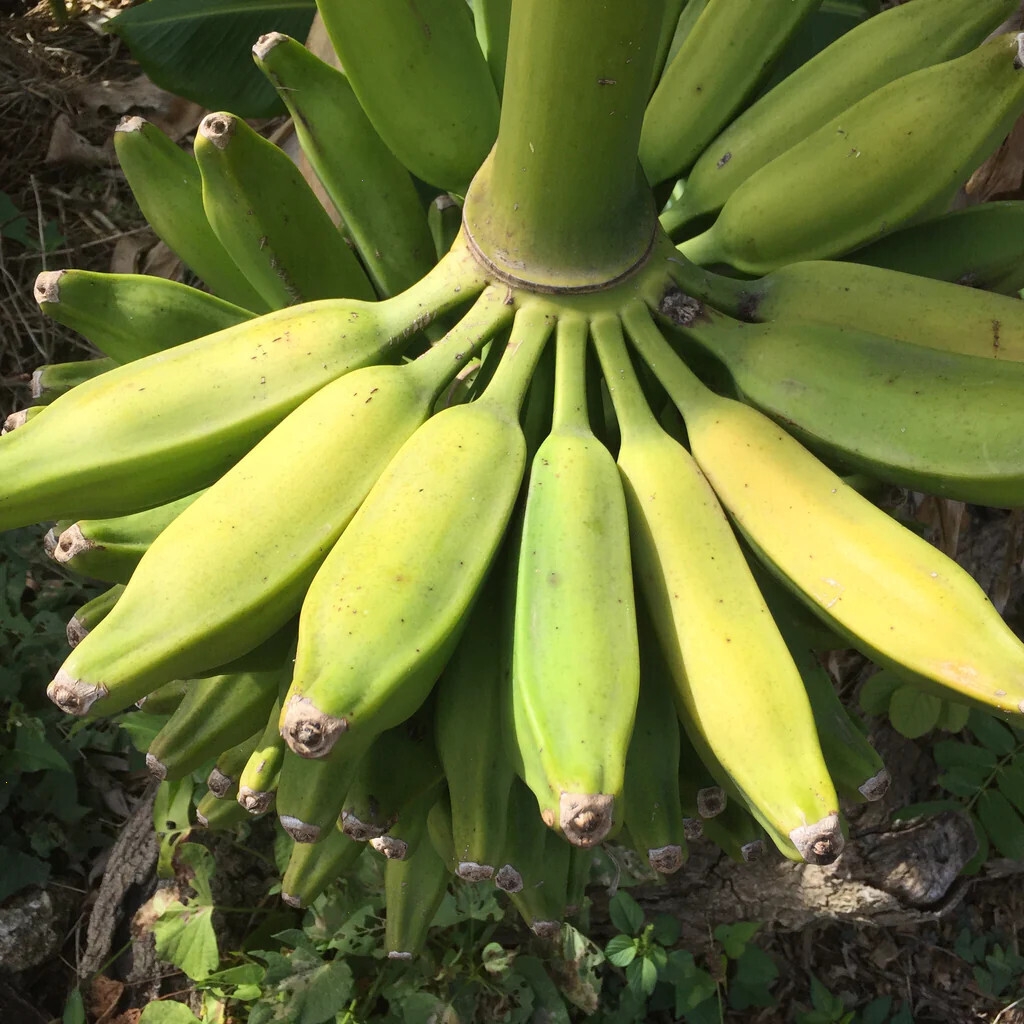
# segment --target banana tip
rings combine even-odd
[[[78,555],[98,547],[94,542],[85,537],[79,524],[75,523],[62,532],[57,539],[53,553],[53,557],[57,562],[66,563],[70,561]]]
[[[493,877],[494,873],[494,866],[469,861],[463,861],[458,864],[456,871],[457,876],[469,882],[480,882],[485,881]]]
[[[60,303],[60,280],[67,271],[59,270],[57,271],[43,271],[37,275],[34,285],[34,296],[37,303]]]
[[[207,784],[210,791],[219,799],[223,799],[234,783],[233,779],[214,766],[207,779]]]
[[[338,739],[349,727],[346,719],[332,716],[318,710],[308,698],[296,695],[290,699],[284,710],[280,732],[290,749],[299,756],[313,759],[325,757],[331,752]]]
[[[395,960],[410,961],[414,958],[412,952],[402,951],[389,951],[387,955],[389,959]]]
[[[162,781],[167,777],[167,766],[151,753],[147,753],[145,761],[148,770],[155,779]]]
[[[523,887],[523,880],[521,874],[511,864],[506,864],[495,873],[495,885],[500,889],[509,893],[516,893],[521,891]]]
[[[1015,69],[1020,70],[1024,67],[1024,31],[1017,34],[1015,38],[1017,50],[1014,60],[1013,65]]]
[[[672,874],[679,870],[685,862],[685,854],[682,846],[675,844],[671,844],[658,848],[648,849],[648,860],[651,867],[661,874]]]
[[[699,818],[683,818],[683,830],[684,838],[689,841],[694,841],[700,839],[703,835],[704,829],[702,820]]]
[[[22,409],[11,413],[7,416],[0,431],[0,435],[9,433],[23,426],[28,421],[28,409]]]
[[[727,795],[721,787],[713,786],[700,789],[696,795],[697,810],[701,818],[714,818],[725,810],[728,800]]]
[[[200,827],[207,828],[209,824],[207,817],[197,810],[196,813],[196,817],[197,823]]]
[[[841,832],[838,813],[833,812],[817,822],[795,828],[788,835],[803,859],[809,863],[817,865],[827,865],[832,863],[838,858],[844,846],[844,840]]]
[[[404,840],[387,835],[382,835],[370,840],[370,845],[378,852],[389,860],[405,860],[408,853],[408,845]]]
[[[296,909],[300,909],[304,906],[301,897],[288,893],[282,891],[280,895],[283,902],[289,906]]]
[[[275,795],[273,791],[257,791],[248,787],[240,786],[236,800],[250,815],[260,815],[269,810]]]
[[[306,823],[296,817],[287,815],[279,815],[279,820],[282,827],[293,840],[298,843],[314,843],[319,840],[321,830],[318,825]]]
[[[353,840],[359,842],[367,842],[383,836],[386,830],[382,827],[365,823],[355,815],[346,811],[341,814],[341,827],[343,832]]]
[[[613,825],[614,797],[609,794],[583,794],[563,792],[560,797],[559,806],[559,823],[562,831],[569,842],[579,847],[592,847],[605,838]]]
[[[540,938],[552,939],[558,936],[561,930],[561,922],[550,920],[534,920],[531,925],[531,930]]]
[[[221,150],[226,148],[235,132],[237,125],[237,120],[233,115],[222,112],[215,112],[205,116],[199,126],[199,134]]]
[[[38,368],[31,374],[30,385],[31,396],[34,400],[40,398],[46,389],[42,379],[43,368]]]
[[[272,49],[288,37],[279,32],[270,32],[260,36],[252,48],[252,52],[255,57],[262,60]]]
[[[120,132],[129,133],[142,131],[146,124],[148,123],[146,119],[137,115],[126,115],[121,118],[115,128],[115,132]]]
[[[50,700],[66,713],[80,717],[87,714],[95,702],[107,696],[108,692],[107,688],[101,684],[92,684],[73,677],[65,669],[60,669],[47,688],[47,695]]]
[[[89,630],[77,617],[72,617],[69,621],[66,628],[66,633],[69,646],[72,648],[76,647],[88,634]]]
[[[741,856],[744,862],[749,863],[758,860],[764,855],[766,848],[763,840],[758,839],[743,845],[740,850]]]
[[[677,326],[685,328],[691,326],[705,314],[704,304],[698,299],[688,295],[673,285],[664,294],[659,304],[658,311],[671,322]]]
[[[869,801],[875,801],[881,799],[885,795],[889,788],[891,781],[891,777],[888,771],[883,767],[880,771],[858,787],[859,792]]]
[[[49,558],[54,558],[58,544],[57,536],[54,529],[50,528],[43,537],[43,546],[44,552]]]

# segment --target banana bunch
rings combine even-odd
[[[581,901],[595,844],[625,843],[664,875],[683,869],[689,845],[711,841],[739,861],[776,849],[793,861],[829,865],[844,849],[843,803],[882,798],[890,776],[821,664],[820,651],[851,645],[913,686],[1010,716],[1024,712],[1024,647],[966,572],[851,486],[849,474],[982,504],[1024,507],[1024,310],[1010,294],[1024,282],[1017,203],[941,215],[949,198],[1024,110],[1023,35],[986,38],[1017,0],[917,0],[868,19],[758,98],[768,68],[818,3],[788,0],[668,0],[648,58],[654,76],[643,124],[632,124],[640,166],[659,188],[684,173],[640,263],[613,280],[563,289],[557,268],[541,267],[537,286],[515,248],[487,253],[473,234],[495,196],[470,185],[499,131],[499,95],[521,77],[531,0],[429,0],[414,7],[320,0],[344,73],[278,33],[260,38],[253,56],[288,104],[302,146],[335,208],[330,216],[284,154],[227,111],[206,116],[191,155],[138,117],[118,126],[115,150],[143,213],[206,289],[134,275],[47,271],[35,287],[42,312],[86,336],[104,358],[39,370],[37,404],[8,416],[0,443],[0,529],[51,523],[46,548],[68,568],[113,585],[68,624],[72,649],[47,690],[60,709],[81,717],[145,710],[167,716],[146,757],[152,774],[168,781],[209,769],[199,823],[225,828],[271,809],[292,841],[282,899],[306,907],[369,848],[385,861],[388,956],[414,957],[452,877],[501,888],[537,935],[550,938]]]

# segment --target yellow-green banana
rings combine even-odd
[[[464,0],[417,0],[416,6],[365,0],[320,0],[319,11],[341,63],[362,106],[377,132],[408,170],[433,186],[462,194],[489,151],[497,133],[499,106],[488,65],[476,39],[472,15]]]
[[[394,298],[373,304],[349,300],[327,300],[279,311],[116,368],[56,399],[45,413],[0,439],[0,528],[7,529],[45,519],[111,517],[162,504],[209,485],[279,421],[324,385],[358,367],[397,358],[411,336],[441,311],[467,302],[484,286],[478,270],[467,253],[459,249],[414,288]]]
[[[427,827],[428,837],[438,855],[452,874],[456,872],[457,863],[453,833],[453,825],[452,810],[447,789],[442,787],[427,815]]]
[[[646,109],[640,145],[640,159],[649,181],[654,185],[686,170],[752,93],[795,30],[818,7],[822,0],[710,0],[664,71]]]
[[[976,46],[1018,8],[1017,0],[916,0],[867,19],[826,47],[747,108],[707,145],[688,174],[681,199],[673,205],[663,224],[669,232],[697,216],[719,210],[735,189],[757,170],[874,91],[907,74],[959,56]]]
[[[980,163],[999,146],[1024,107],[1024,72],[1021,60],[1022,35],[1005,34],[959,58],[911,73],[871,93],[747,178],[729,197],[716,221],[707,231],[681,244],[680,252],[698,264],[726,263],[749,275],[765,273],[790,262],[835,257],[945,206]]]
[[[691,452],[736,526],[763,562],[817,614],[869,657],[918,683],[953,691],[958,697],[1011,713],[1024,709],[1024,645],[1009,629],[976,582],[952,560],[862,497],[765,415],[741,403],[715,395],[698,382],[653,326],[646,309],[631,306],[625,316],[631,337],[684,416]]]
[[[554,325],[545,307],[528,304],[516,313],[512,334],[498,370],[484,394],[474,402],[445,409],[424,423],[399,451],[375,485],[317,573],[303,602],[295,675],[282,716],[282,729],[291,749],[308,757],[345,756],[345,748],[361,736],[373,736],[405,719],[423,702],[452,652],[467,613],[501,541],[517,495],[524,468],[525,442],[517,415],[533,369]]]
[[[503,90],[505,65],[507,53],[512,0],[475,0],[472,7],[477,39],[488,65],[499,98]]]
[[[278,727],[280,712],[280,696],[272,706],[262,735],[240,774],[237,801],[248,813],[257,815],[269,810],[274,798],[284,754],[285,746]],[[281,682],[285,682],[290,676],[290,664],[287,673],[283,674]],[[282,694],[286,687],[280,686]]]
[[[704,300],[716,309],[745,321],[828,324],[884,336],[908,343],[966,355],[1024,362],[1024,308],[1018,299],[952,283],[864,264],[835,261],[806,261],[785,265],[757,280],[741,281],[710,273],[700,268],[676,264],[673,269],[674,278],[689,295]]]
[[[847,255],[847,260],[924,276],[1017,297],[1024,286],[1024,200],[1007,200],[978,204],[915,224],[894,232]]]
[[[253,313],[208,293],[165,278],[140,274],[112,274],[69,269],[41,272],[35,280],[34,294],[42,312],[52,319],[76,331],[116,362],[125,363],[230,327],[253,318]]]
[[[202,176],[203,202],[208,220],[222,245],[252,284],[274,308],[320,299],[339,298],[373,299],[375,295],[360,263],[293,161],[283,151],[253,130],[240,118],[221,112],[208,114],[200,124],[195,143],[196,160]]]
[[[691,310],[679,324],[681,332],[711,352],[726,365],[741,397],[786,425],[786,430],[843,467],[886,482],[977,504],[1005,507],[1024,506],[1024,452],[1019,441],[1024,429],[1024,361],[1001,361],[939,350],[830,324],[793,323],[783,320],[760,324],[743,324],[701,305],[699,313]]]
[[[76,650],[53,683],[67,710],[82,714],[98,701],[95,711],[118,709],[168,678],[185,677],[242,655],[295,615],[317,570],[390,460],[428,415],[437,394],[477,346],[483,343],[512,313],[502,302],[503,289],[490,289],[440,345],[408,364],[363,367],[326,386],[305,402],[158,535],[138,565],[117,611]]]
[[[290,111],[301,148],[344,221],[346,231],[354,243],[379,296],[386,297],[407,289],[427,273],[435,260],[423,205],[410,175],[373,129],[344,74],[317,58],[300,43],[278,32],[262,36],[252,49],[257,64],[273,84]]]
[[[160,239],[222,299],[256,313],[264,313],[274,308],[249,282],[219,241],[207,219],[203,205],[200,172],[193,157],[175,144],[156,126],[138,116],[122,118],[114,134],[114,147],[122,170],[145,218]]]
[[[196,818],[198,826],[211,830],[224,830],[233,828],[247,820],[246,812],[232,799],[237,786],[229,786],[221,796],[211,790],[202,797],[196,807]]]
[[[809,862],[828,863],[842,850],[837,798],[824,763],[801,678],[752,578],[729,523],[705,477],[685,449],[662,430],[647,405],[631,367],[617,316],[608,315],[594,320],[593,333],[623,435],[618,461],[626,489],[635,570],[659,641],[673,677],[678,714],[699,752],[698,738],[707,745],[760,818],[773,823],[783,840]],[[625,321],[632,337],[649,328],[667,348],[642,302],[625,307],[634,314]]]
[[[62,531],[57,539],[53,554],[54,559],[83,575],[113,583],[126,583],[140,560],[161,531],[165,528],[203,492],[197,492],[167,504],[126,516],[108,519],[82,520],[71,525]]]
[[[208,776],[207,783],[210,793],[219,800],[224,800],[236,805],[236,810],[243,810],[237,804],[238,778],[262,734],[260,730],[225,750],[222,746],[222,753],[217,757],[215,765]],[[245,817],[246,812],[242,811],[241,818]]]
[[[586,396],[587,323],[584,317],[559,319],[552,430],[532,459],[519,554],[512,683],[514,737],[519,746],[534,752],[542,775],[535,778],[533,757],[524,757],[527,781],[539,802],[544,821],[576,845],[589,846],[601,841],[612,827],[621,802],[624,771],[640,676],[625,499],[614,458],[590,430]]]

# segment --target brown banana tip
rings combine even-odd
[[[536,920],[531,925],[531,929],[537,937],[551,939],[556,937],[560,934],[561,926],[561,921],[543,920]]]
[[[459,863],[456,870],[458,877],[470,882],[480,882],[485,881],[493,877],[494,873],[493,866],[482,864],[475,862],[465,861]]]
[[[237,802],[249,813],[253,815],[260,815],[269,810],[275,795],[273,791],[256,791],[248,787],[240,787],[237,797]]]
[[[42,368],[38,368],[31,374],[30,385],[31,397],[34,399],[40,398],[45,390],[42,381]]]
[[[76,647],[85,637],[89,631],[81,622],[77,617],[72,617],[69,621],[66,628],[66,633],[69,646],[72,648]]]
[[[1020,712],[1024,713],[1024,700],[1020,701],[1017,706]]]
[[[727,806],[728,798],[724,790],[717,786],[701,788],[696,795],[697,810],[701,818],[712,818],[722,813]]]
[[[516,893],[521,891],[523,887],[523,880],[520,873],[510,864],[506,864],[497,871],[494,877],[496,887],[504,891],[511,893]]]
[[[137,115],[124,115],[115,127],[115,132],[137,132],[142,130],[148,122],[145,118]]]
[[[261,35],[252,48],[252,52],[255,57],[262,60],[272,49],[287,38],[284,34],[275,31]]]
[[[343,812],[341,816],[341,823],[342,831],[352,839],[359,842],[366,842],[383,836],[386,830],[382,827],[368,824],[363,822],[355,815],[349,812]]]
[[[1015,69],[1020,70],[1024,67],[1024,32],[1017,34],[1016,39],[1017,52],[1014,58],[1013,65]]]
[[[34,283],[34,297],[38,304],[49,303],[60,303],[60,281],[66,272],[64,269],[55,271],[43,271],[38,274]]]
[[[221,112],[215,112],[205,116],[199,126],[199,134],[221,150],[226,148],[235,132],[237,125],[237,120],[232,114]]]
[[[58,545],[58,539],[54,529],[50,528],[43,537],[43,548],[46,555],[51,558],[55,558]]]
[[[684,838],[689,841],[695,841],[702,837],[704,832],[703,823],[700,818],[683,818],[683,830]]]
[[[282,891],[280,895],[283,902],[290,907],[297,909],[301,909],[303,905],[301,898],[298,896],[288,893]]]
[[[321,830],[318,825],[306,823],[296,817],[287,815],[279,815],[280,824],[294,841],[300,843],[314,843],[319,840]]]
[[[207,817],[197,810],[196,813],[196,819],[197,823],[200,827],[207,828],[209,824]]]
[[[844,846],[844,840],[841,832],[838,813],[834,812],[814,823],[796,827],[788,835],[803,859],[809,863],[819,865],[827,865],[832,863],[838,858]]]
[[[218,768],[214,767],[207,778],[207,784],[209,789],[217,799],[223,799],[231,788],[234,782],[232,778],[221,772]]]
[[[658,848],[648,849],[648,860],[651,867],[656,871],[662,874],[672,874],[679,870],[685,862],[685,854],[683,848],[677,844],[671,844]]]
[[[760,859],[766,851],[766,847],[763,840],[758,839],[743,845],[740,851],[743,861],[749,863]]]
[[[559,823],[562,831],[569,842],[579,847],[592,847],[605,838],[613,825],[614,797],[609,794],[579,794],[563,792],[560,797],[559,806]]]
[[[93,684],[74,678],[64,669],[60,669],[47,688],[47,695],[50,700],[66,713],[81,717],[86,715],[95,703],[108,695],[108,689],[101,684]]]
[[[318,710],[307,697],[293,696],[285,707],[280,732],[290,749],[299,756],[312,759],[322,758],[330,753],[338,739],[348,728],[347,720],[329,715]]]
[[[878,773],[858,787],[859,792],[869,801],[875,801],[881,799],[886,793],[891,783],[891,777],[889,772],[883,767]]]
[[[412,952],[398,951],[389,951],[387,955],[389,959],[395,960],[410,961],[414,958]]]
[[[456,204],[449,194],[443,194],[436,197],[433,201],[434,207],[440,212],[455,206]]]
[[[408,852],[408,845],[404,840],[387,835],[381,835],[370,840],[370,845],[378,852],[389,860],[404,860]]]
[[[145,760],[147,768],[151,775],[157,780],[162,781],[166,778],[167,772],[167,766],[151,753],[147,753]]]
[[[25,425],[28,418],[28,409],[23,409],[10,413],[5,419],[2,428],[0,428],[0,435],[9,433]]]
[[[54,559],[61,563],[66,563],[81,553],[101,547],[83,535],[80,525],[75,523],[59,535],[53,555]]]

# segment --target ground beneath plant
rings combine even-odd
[[[33,297],[33,281],[41,270],[67,267],[180,275],[180,269],[142,220],[112,156],[111,130],[121,114],[141,112],[177,138],[188,135],[203,114],[197,107],[162,93],[145,80],[117,40],[98,29],[122,3],[79,1],[67,26],[56,27],[48,5],[0,0],[0,410],[4,414],[26,404],[31,370],[44,363],[87,357],[92,352],[79,337],[41,316]],[[1024,1022],[1024,973],[1014,965],[999,991],[962,956],[965,932],[995,957],[998,949],[1018,955],[1024,908],[1024,876],[1015,864],[991,862],[977,880],[960,885],[957,896],[930,915],[918,913],[914,924],[881,926],[823,917],[796,931],[766,924],[757,941],[780,965],[775,1008],[731,1013],[732,1021],[789,1021],[809,1006],[812,975],[853,1008],[884,994],[909,1006],[914,1022],[1017,1024]],[[916,510],[935,527],[944,525],[948,544],[1003,602],[1016,629],[1024,628],[1024,605],[1020,604],[1021,520],[986,512],[925,506]],[[100,870],[87,890],[62,895],[69,928],[59,958],[15,975],[0,967],[0,1019],[28,1024],[60,1018],[67,992],[76,984],[76,964],[88,915],[98,895]],[[991,196],[1021,198],[1022,146],[1013,146],[977,180],[974,200]],[[936,771],[924,742],[916,744],[916,800],[933,798]],[[123,779],[125,808],[138,800],[139,779]],[[1001,539],[994,548],[978,541],[996,518]],[[607,935],[597,893],[596,939]],[[877,726],[882,745],[893,740],[885,724]],[[709,945],[696,942],[691,949],[698,957],[708,953]],[[668,900],[672,885],[647,894]],[[103,1008],[100,991],[93,1006]]]

